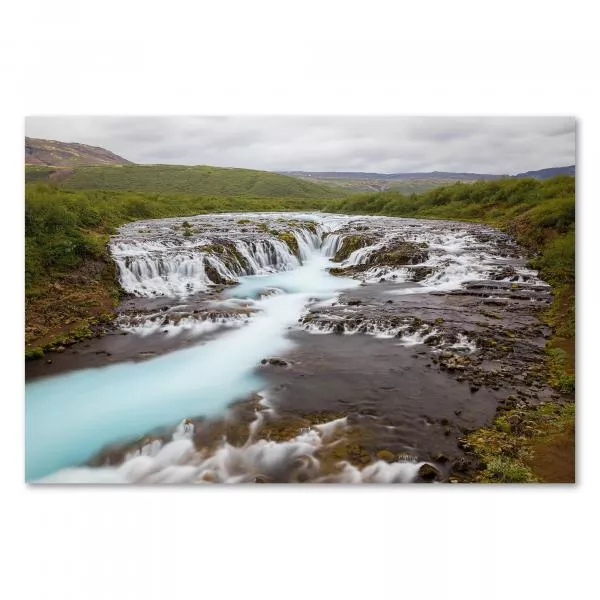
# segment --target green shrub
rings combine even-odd
[[[37,348],[28,349],[26,350],[25,355],[26,360],[31,360],[43,357],[44,356],[44,352],[42,348],[36,347]]]
[[[487,475],[490,481],[495,481],[503,483],[526,483],[536,481],[532,471],[517,461],[504,457],[500,456],[492,459],[488,462],[486,469]]]

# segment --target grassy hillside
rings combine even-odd
[[[141,219],[193,215],[211,212],[319,210],[324,206],[325,200],[300,198],[259,198],[203,197],[180,194],[151,194],[94,190],[71,191],[52,185],[39,183],[26,185],[25,221],[26,347],[32,355],[38,354],[37,347],[60,343],[61,336],[85,335],[90,332],[89,327],[95,320],[108,318],[120,298],[114,265],[107,251],[107,242],[116,227],[126,222]]]
[[[145,165],[126,165],[124,166],[103,166],[79,167],[57,174],[61,184],[67,189],[96,189],[158,193],[174,193],[202,195],[267,197],[278,198],[339,198],[344,192],[333,188],[270,172],[244,169],[234,169],[203,166]],[[35,178],[40,179],[39,170],[28,168],[26,172],[26,181]]]
[[[386,179],[374,177],[356,178],[333,177],[303,176],[295,176],[304,181],[310,181],[322,185],[328,185],[333,186],[348,193],[373,192],[377,192],[390,190],[406,194],[421,193],[437,187],[442,187],[455,183],[456,179],[445,178],[424,177],[409,179]]]

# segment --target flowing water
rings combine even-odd
[[[254,410],[247,441],[233,446],[228,439],[206,451],[194,444],[195,418],[218,419],[228,413],[230,405],[268,387],[280,376],[260,366],[265,357],[291,356],[303,350],[302,332],[330,333],[356,309],[340,302],[340,294],[358,293],[384,281],[394,284],[378,293],[387,309],[395,298],[458,290],[471,280],[486,280],[505,269],[507,258],[518,254],[511,241],[487,228],[403,219],[294,214],[238,215],[232,214],[141,222],[125,225],[111,243],[111,252],[119,270],[121,286],[131,296],[133,309],[124,311],[118,322],[119,330],[144,348],[180,337],[166,352],[138,362],[128,360],[94,368],[80,368],[52,376],[33,378],[26,385],[26,477],[28,481],[103,483],[182,483],[202,481],[253,481],[258,479],[293,481],[389,482],[413,480],[424,462],[411,457],[393,462],[373,461],[362,469],[344,460],[332,476],[321,469],[323,449],[334,448],[350,425],[345,415],[308,427],[285,440],[275,441],[259,437],[260,428],[278,413],[265,394]],[[346,322],[344,333],[369,333],[380,338],[394,338],[400,347],[419,345],[439,331],[412,328],[406,323],[377,316],[372,322]],[[397,238],[429,248],[426,259],[406,266],[388,265],[370,266],[369,260]],[[368,230],[378,241],[353,252],[338,267],[366,266],[351,277],[332,276],[328,270],[346,235]],[[116,465],[84,466],[110,444],[132,441],[170,427],[169,437],[139,444]],[[476,344],[462,331],[448,346],[466,354],[475,352]],[[505,278],[541,283],[522,264]],[[426,276],[415,283],[414,272],[422,267]],[[153,303],[167,301],[158,311]]]

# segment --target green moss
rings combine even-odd
[[[506,420],[506,417],[502,416],[504,417],[499,417],[495,420],[494,424],[497,430],[506,433],[510,433],[511,431],[511,427],[510,423]]]
[[[486,468],[486,475],[489,482],[508,483],[529,483],[537,481],[535,476],[531,470],[516,460],[504,457],[494,457],[488,464]]]
[[[40,358],[44,356],[44,352],[42,348],[38,347],[34,347],[36,348],[27,349],[25,353],[25,356],[26,360],[31,360]]]
[[[482,310],[481,313],[482,314],[487,317],[492,319],[501,320],[503,319],[502,315],[490,311]]]
[[[221,276],[215,268],[209,264],[205,264],[204,268],[206,274],[211,281],[216,284],[228,285],[235,283]]]
[[[460,439],[466,449],[480,459],[485,466],[475,476],[475,481],[490,483],[499,482],[531,482],[542,481],[541,477],[537,475],[534,468],[537,448],[555,436],[573,428],[575,417],[575,404],[571,402],[563,403],[550,402],[534,406],[517,407],[515,396],[509,396],[505,404],[500,407],[501,413],[494,421],[491,426],[479,429]]]
[[[294,255],[299,256],[299,248],[297,240],[295,236],[290,232],[275,232],[276,237],[277,237],[285,243],[286,243],[290,250]]]
[[[375,265],[402,266],[422,262],[427,259],[427,252],[422,249],[418,245],[411,242],[397,241],[389,250],[373,254],[372,258],[368,263]]]
[[[548,345],[545,350],[546,356],[546,363],[548,371],[548,378],[551,385],[560,392],[567,394],[575,394],[575,376],[569,373],[567,365],[568,359],[567,353],[563,349],[554,347]]]
[[[226,242],[222,244],[211,244],[202,246],[202,251],[208,254],[217,255],[233,272],[238,272],[238,267],[239,267],[246,271],[248,267],[248,261],[238,250],[233,242]],[[215,281],[211,276],[211,280]]]
[[[372,245],[376,242],[374,239],[368,236],[362,235],[349,235],[345,236],[339,249],[333,259],[336,262],[341,262],[346,259],[355,251],[361,248]]]

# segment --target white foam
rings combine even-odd
[[[386,462],[378,460],[361,469],[341,460],[339,467],[332,475],[323,473],[316,452],[340,441],[347,427],[347,419],[341,418],[309,428],[287,441],[277,442],[265,439],[254,440],[252,433],[244,446],[233,446],[225,442],[211,454],[195,449],[192,440],[186,437],[169,442],[156,451],[128,455],[121,466],[92,468],[85,467],[65,469],[35,482],[45,484],[68,483],[124,483],[147,484],[229,483],[253,482],[258,478],[279,482],[289,477],[292,481],[333,481],[341,483],[409,483],[416,479],[419,469],[424,463],[409,461]]]

